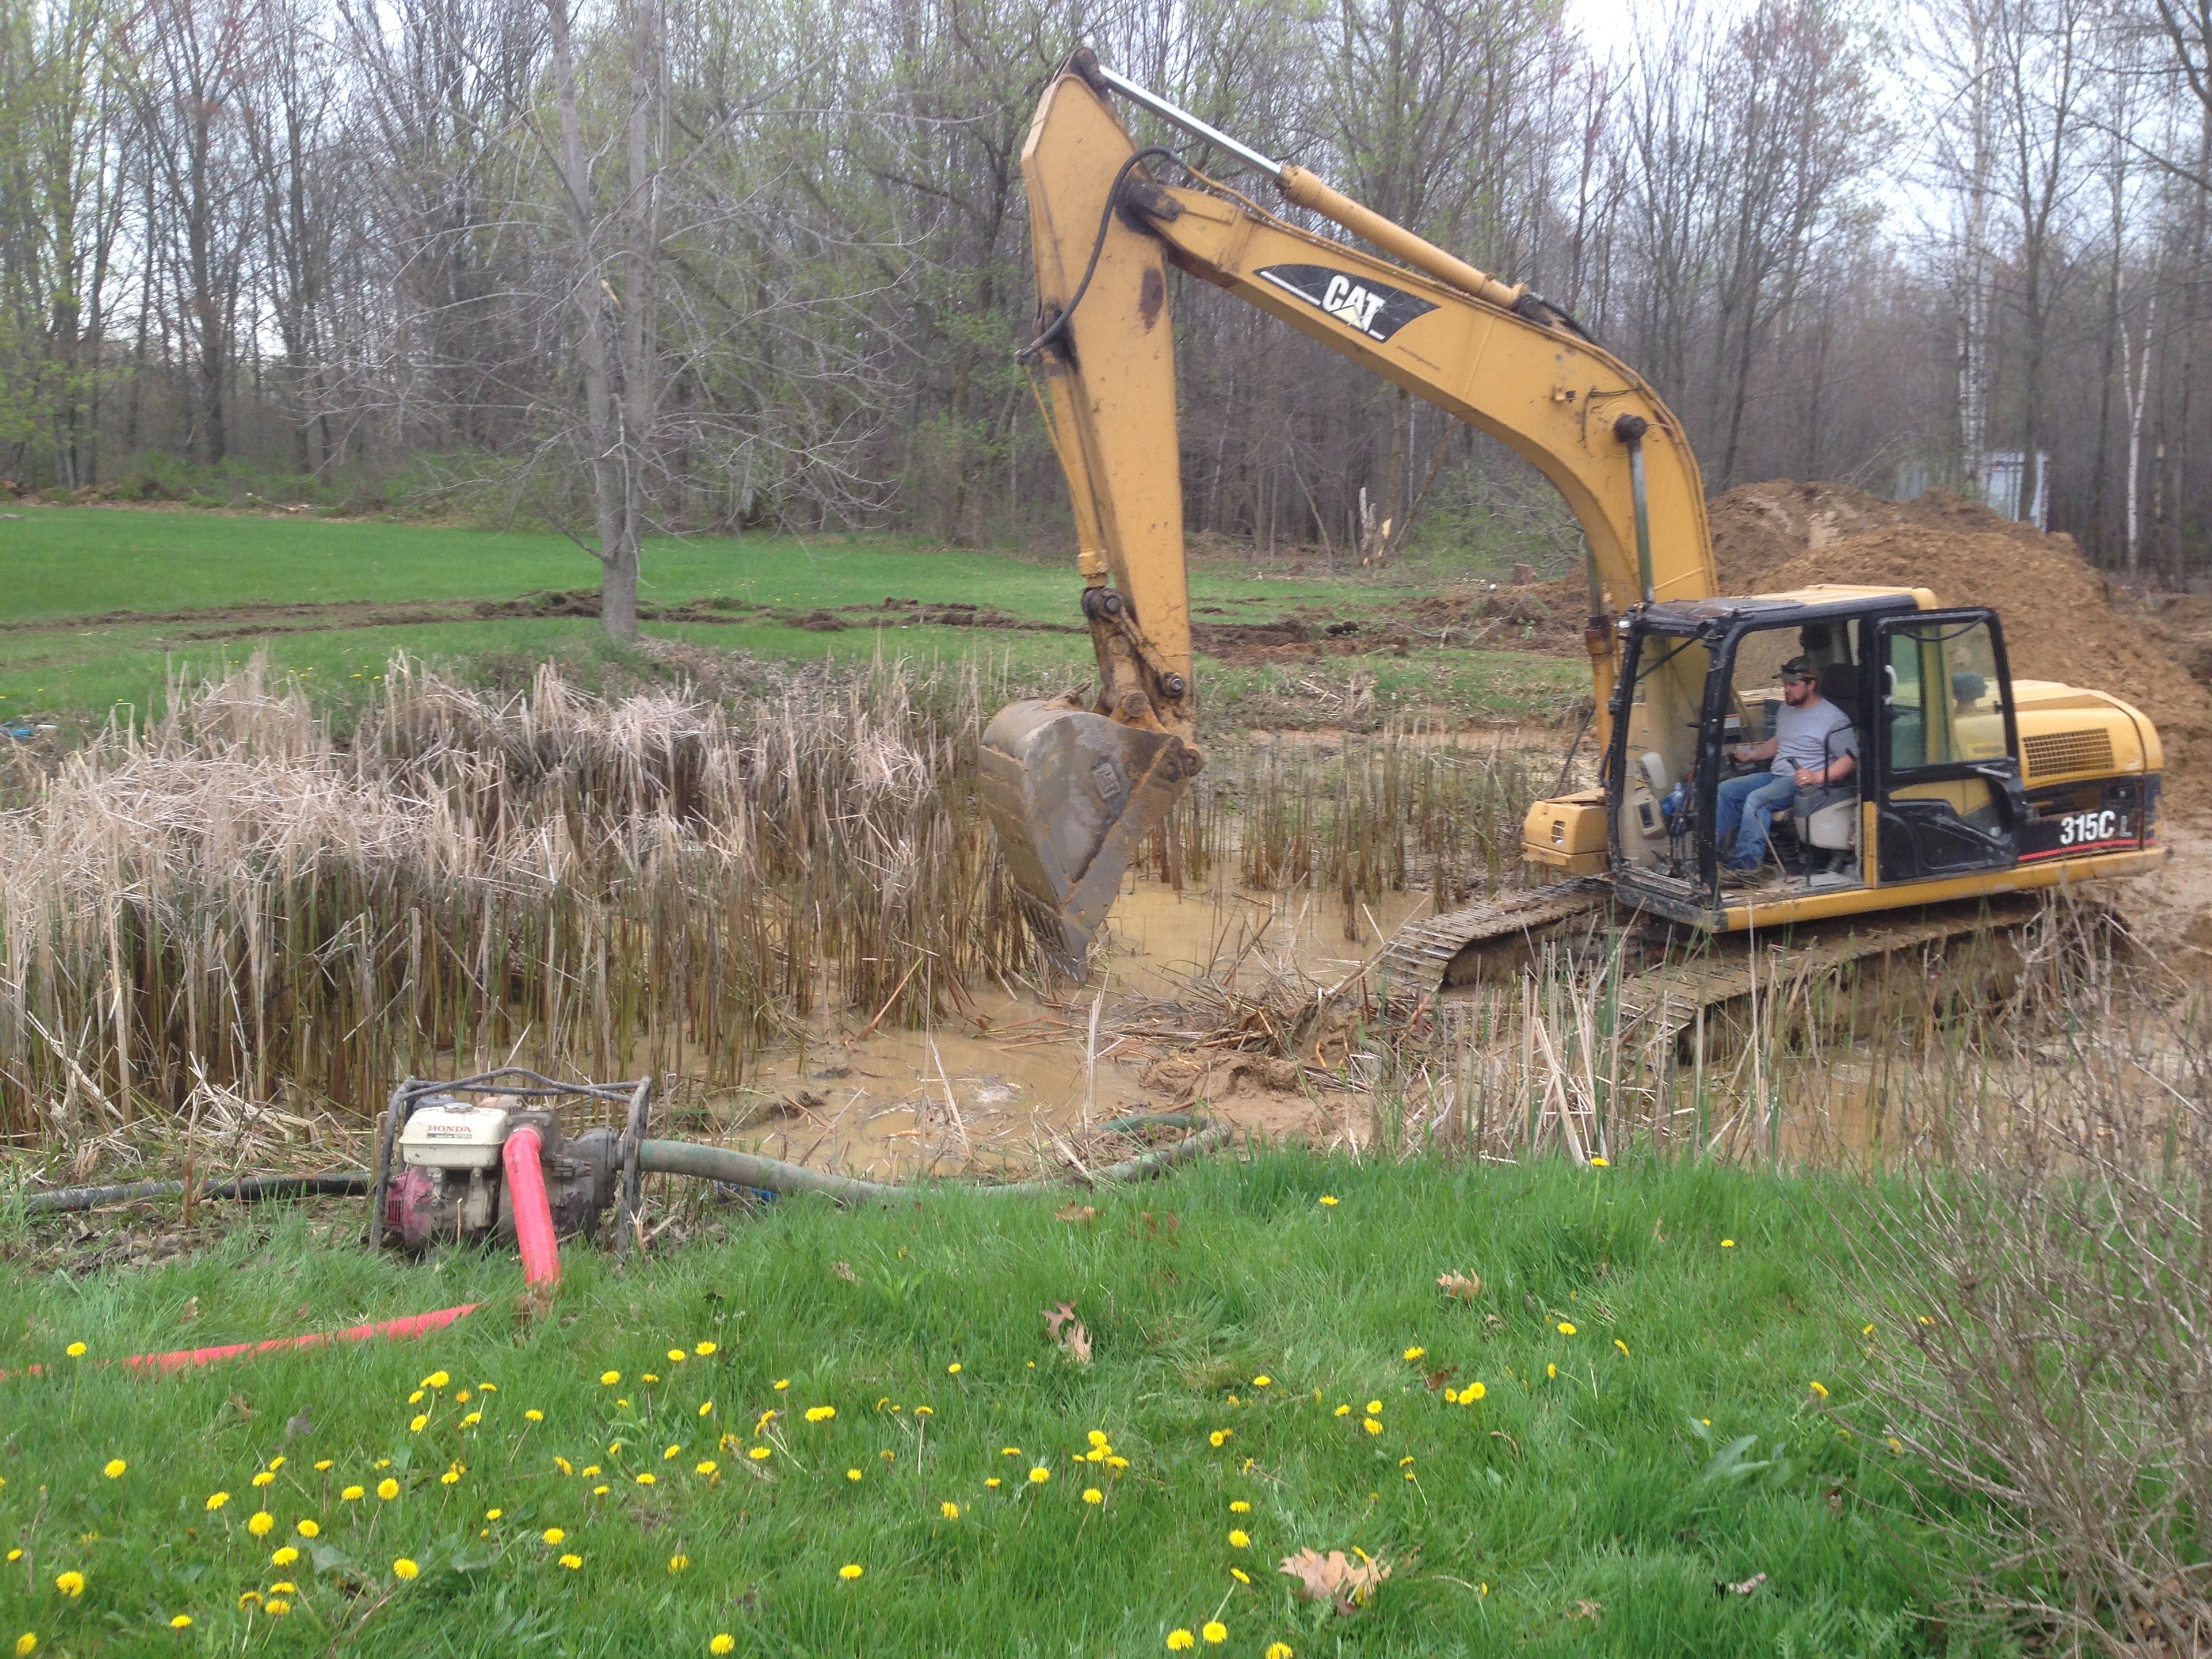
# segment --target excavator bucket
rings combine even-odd
[[[1184,743],[1171,734],[1124,724],[1085,708],[1071,696],[1018,702],[999,712],[984,731],[981,756],[981,790],[1034,935],[1058,968],[1079,979],[1086,972],[1091,945],[1146,835],[1162,821],[1195,768]]]

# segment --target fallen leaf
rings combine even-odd
[[[197,1318],[199,1311],[198,1297],[196,1294],[188,1298],[182,1309],[179,1316],[180,1322],[189,1322]]]
[[[1064,1223],[1087,1223],[1094,1219],[1097,1213],[1096,1207],[1092,1206],[1071,1204],[1054,1211],[1054,1218]]]
[[[1456,1365],[1428,1372],[1424,1379],[1428,1391],[1434,1392],[1443,1388],[1445,1383],[1459,1369]]]
[[[287,1440],[305,1437],[313,1431],[313,1425],[310,1408],[303,1407],[300,1412],[288,1419],[285,1427]]]
[[[832,1267],[833,1273],[842,1281],[852,1284],[858,1284],[859,1276],[848,1262],[841,1260],[834,1262]]]
[[[1767,1582],[1767,1575],[1762,1571],[1744,1581],[1735,1583],[1716,1581],[1717,1593],[1724,1595],[1731,1595],[1743,1596],[1751,1595]]]
[[[1603,1606],[1601,1601],[1588,1599],[1579,1601],[1565,1616],[1571,1620],[1588,1620],[1595,1624],[1600,1621],[1603,1612]]]
[[[1279,1571],[1296,1579],[1299,1598],[1310,1601],[1332,1601],[1340,1614],[1349,1614],[1370,1599],[1393,1571],[1389,1563],[1361,1554],[1357,1561],[1338,1550],[1323,1556],[1308,1547],[1279,1562]]]
[[[241,1394],[234,1391],[229,1402],[230,1406],[241,1419],[248,1419],[255,1415],[254,1410]]]
[[[1480,1296],[1483,1285],[1480,1275],[1464,1275],[1455,1273],[1447,1273],[1439,1276],[1437,1283],[1449,1298],[1471,1302]]]
[[[1091,1339],[1071,1304],[1065,1301],[1042,1312],[1049,1334],[1073,1362],[1079,1366],[1088,1366],[1092,1358]]]

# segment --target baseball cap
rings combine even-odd
[[[1785,683],[1797,679],[1817,680],[1819,672],[1806,656],[1797,656],[1783,664],[1779,675],[1780,679]]]

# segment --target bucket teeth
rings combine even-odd
[[[1187,745],[1172,734],[1124,725],[1064,698],[1018,702],[998,713],[984,732],[981,756],[981,789],[1033,934],[1056,967],[1079,979],[1086,973],[1090,948],[1145,835],[1161,822],[1195,768]]]

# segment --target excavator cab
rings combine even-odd
[[[1814,588],[1796,593],[1638,606],[1623,623],[1605,793],[1609,860],[1623,897],[1663,915],[1707,925],[1729,903],[1749,906],[2001,871],[2018,863],[2029,823],[2001,624],[1988,610],[1933,610],[1922,590]],[[1801,705],[1832,710],[1799,726],[1826,726],[1820,755],[1798,757],[1809,769],[1850,756],[1848,778],[1799,787],[1787,763],[1738,757],[1778,736],[1796,681]],[[1740,883],[1722,884],[1730,858],[1759,846],[1759,866]],[[1747,799],[1760,810],[1764,833],[1747,837]]]

